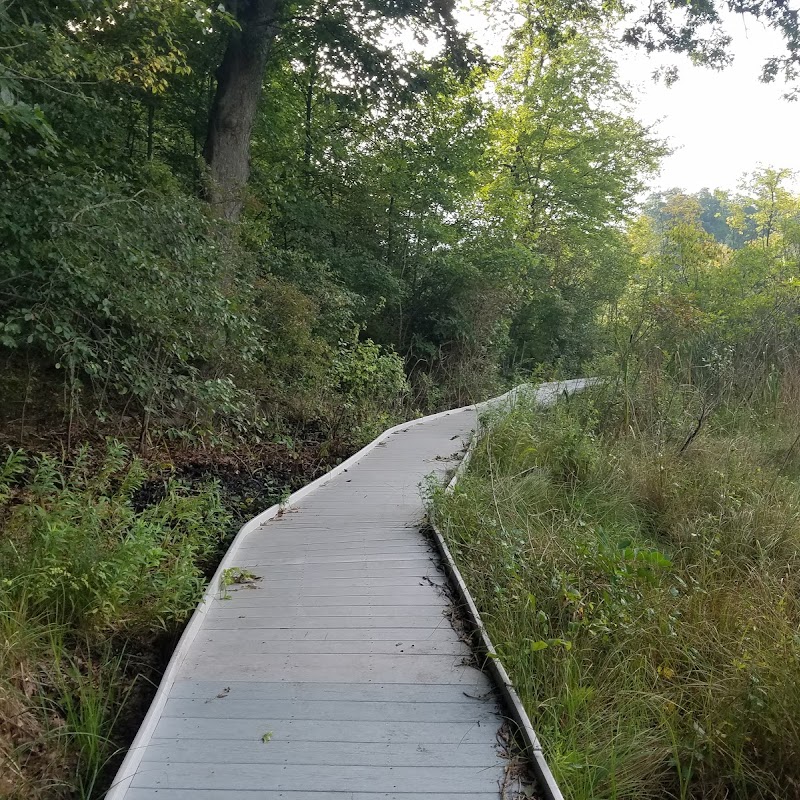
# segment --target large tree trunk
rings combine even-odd
[[[207,198],[218,215],[233,222],[238,218],[242,209],[245,189],[249,175],[249,160],[250,138],[261,93],[265,67],[271,46],[278,32],[278,14],[284,0],[238,0],[227,5],[238,21],[240,29],[233,31],[217,74],[217,87],[210,114],[204,156],[209,168]]]

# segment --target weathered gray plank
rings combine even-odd
[[[253,570],[264,579],[264,571],[271,566],[280,572],[282,578],[293,576],[299,577],[306,575],[306,580],[312,580],[312,576],[323,578],[337,578],[347,580],[370,577],[377,578],[401,576],[410,576],[421,577],[437,571],[437,567],[432,558],[409,561],[391,561],[332,564],[316,564],[310,569],[306,569],[306,565],[270,565],[266,557],[250,557],[237,561],[238,565]]]
[[[239,603],[232,599],[226,604],[217,604],[208,612],[211,618],[239,618],[243,613],[261,618],[266,615],[278,618],[296,618],[300,619],[308,617],[321,618],[333,617],[360,618],[388,617],[390,611],[392,616],[405,613],[415,616],[421,616],[427,619],[432,617],[438,621],[442,616],[441,604],[414,605],[406,612],[396,605],[388,606],[384,605],[374,606],[364,604],[356,605],[317,605],[310,607],[303,605],[286,606],[265,604]]]
[[[298,612],[291,615],[273,616],[264,610],[248,608],[239,609],[240,613],[231,618],[223,617],[210,613],[206,621],[207,629],[253,629],[302,628],[307,629],[336,627],[357,629],[363,627],[415,628],[432,629],[448,621],[441,611],[427,614],[416,613],[416,609],[410,609],[408,613],[402,613],[401,609],[381,607],[386,613],[373,615],[368,618],[356,617],[336,617],[332,619],[323,615],[306,615]]]
[[[315,586],[292,585],[278,586],[271,582],[267,583],[256,582],[255,589],[237,585],[229,586],[227,591],[231,597],[244,598],[277,598],[286,597],[297,598],[297,602],[322,603],[326,602],[325,598],[338,598],[342,601],[356,600],[361,603],[366,599],[373,599],[387,604],[404,599],[424,597],[427,602],[441,599],[444,587],[440,584],[417,577],[399,585],[354,586],[340,581],[326,583]],[[223,599],[220,591],[219,600]]]
[[[230,764],[282,764],[347,766],[432,767],[439,766],[484,768],[499,765],[502,757],[484,744],[420,744],[407,742],[375,743],[360,742],[356,743],[335,741],[302,743],[272,740],[266,743],[259,741],[238,741],[226,760]],[[153,741],[144,757],[145,761],[163,763],[212,763],[219,759],[220,752],[229,752],[224,739],[204,740],[158,740]]]
[[[348,683],[357,680],[365,682],[406,683],[415,682],[433,684],[440,682],[470,684],[475,682],[473,667],[461,665],[462,658],[458,656],[391,654],[335,654],[325,655],[307,654],[275,655],[228,652],[217,655],[210,653],[197,653],[188,658],[183,670],[183,677],[202,679],[223,678],[227,675],[229,680],[264,679],[318,682],[323,681]]]
[[[306,567],[314,567],[315,571],[318,565],[344,565],[335,569],[345,570],[350,565],[391,563],[406,566],[406,562],[428,566],[431,562],[433,555],[432,551],[426,551],[422,548],[418,548],[412,551],[388,553],[381,552],[368,554],[360,551],[353,551],[346,553],[301,554],[290,556],[280,557],[268,551],[260,554],[248,554],[244,557],[251,560],[256,560],[265,567],[283,568]]]
[[[194,718],[218,718],[233,717],[240,719],[316,720],[347,722],[373,722],[377,721],[396,722],[473,722],[490,723],[498,718],[494,708],[487,708],[487,704],[471,704],[465,697],[463,703],[440,703],[436,702],[416,703],[394,703],[390,701],[344,701],[262,700],[226,698],[219,698],[222,702],[211,702],[200,700],[169,698],[163,711],[163,717]]]
[[[362,639],[366,641],[414,641],[418,635],[423,635],[426,640],[451,641],[456,637],[454,631],[447,625],[429,631],[424,629],[420,631],[407,628],[384,628],[371,626],[367,628],[324,628],[314,629],[292,628],[241,630],[225,628],[214,630],[204,628],[198,635],[196,642],[214,641],[224,649],[234,648],[245,641],[295,641],[299,640],[316,641],[328,640],[357,641]]]
[[[476,792],[466,791],[454,793],[411,793],[401,792],[397,793],[353,792],[348,791],[336,792],[323,790],[308,792],[257,790],[237,792],[237,797],[241,797],[245,800],[463,800],[467,798],[487,796],[479,787]],[[227,790],[159,789],[156,794],[150,789],[142,789],[132,788],[126,795],[126,800],[230,800],[231,795]]]
[[[260,700],[297,700],[312,701],[343,700],[357,702],[365,702],[391,700],[396,703],[441,702],[463,703],[466,696],[488,702],[495,696],[493,692],[477,697],[475,692],[465,695],[465,686],[441,684],[429,686],[415,684],[367,685],[356,683],[344,684],[314,683],[231,682],[224,686],[219,682],[180,680],[172,686],[171,697],[212,701],[223,691],[229,698]]]
[[[133,787],[243,790],[248,791],[261,789],[268,784],[279,790],[296,791],[312,791],[319,788],[322,782],[328,791],[340,791],[425,792],[433,781],[456,792],[481,789],[487,793],[498,790],[497,769],[460,767],[384,767],[248,764],[183,764],[177,763],[166,766],[144,761],[133,782]]]
[[[437,640],[417,639],[370,641],[355,639],[348,641],[319,639],[315,641],[297,640],[263,642],[258,639],[254,640],[242,637],[235,647],[235,653],[240,654],[269,654],[273,655],[308,654],[322,656],[338,654],[385,655],[397,654],[457,656],[463,658],[470,654],[469,648],[463,643],[454,638]],[[215,649],[206,638],[204,644],[194,644],[198,652],[213,654]]]
[[[377,592],[363,591],[359,593],[358,588],[340,587],[338,593],[332,590],[322,593],[318,589],[316,594],[304,593],[299,590],[277,590],[258,586],[254,589],[229,590],[230,600],[220,600],[221,605],[230,605],[275,606],[287,603],[299,608],[319,607],[324,608],[330,605],[357,606],[385,606],[396,607],[441,605],[442,594],[435,589],[418,586],[405,588],[392,592],[387,591]]]
[[[397,536],[413,533],[416,529],[414,524],[399,520],[390,524],[384,519],[377,523],[360,522],[357,517],[350,518],[346,527],[338,526],[332,527],[329,521],[304,514],[300,516],[294,516],[294,512],[288,512],[285,516],[264,524],[252,533],[243,546],[251,546],[256,542],[265,541],[269,538],[279,541],[283,538],[287,539],[302,533],[306,536],[309,543],[322,542],[339,539],[346,540],[363,538],[374,541],[387,541]]]
[[[258,547],[242,548],[238,551],[244,555],[262,551],[278,557],[293,557],[297,555],[304,557],[323,557],[329,555],[363,555],[400,553],[432,555],[434,551],[431,545],[420,538],[417,530],[414,535],[410,532],[400,537],[396,535],[390,539],[367,542],[365,541],[337,539],[304,543],[286,541],[273,544],[261,543]]]
[[[406,569],[417,568],[428,569],[436,562],[433,551],[420,551],[403,556],[390,554],[385,554],[374,557],[357,554],[341,555],[331,561],[324,558],[318,558],[299,556],[289,559],[274,559],[267,548],[263,553],[252,553],[245,557],[249,559],[258,559],[264,567],[273,567],[283,578],[290,577],[305,567],[312,567],[315,575],[337,574],[372,566],[380,568],[387,576],[391,576],[398,569]]]
[[[279,720],[178,718],[162,717],[156,727],[153,741],[160,739],[218,739],[233,742],[243,740],[260,742],[267,731],[272,733],[272,741],[311,742],[350,742],[395,743],[410,742],[423,746],[429,744],[483,744],[495,748],[497,725],[474,722],[444,723],[418,722],[365,722],[345,726],[340,722],[297,720]]]
[[[315,590],[325,594],[325,589],[359,588],[357,589],[370,588],[415,587],[426,583],[443,586],[446,580],[440,570],[434,569],[423,575],[416,572],[408,575],[399,575],[395,574],[378,577],[355,577],[343,575],[322,577],[316,578],[304,575],[281,578],[273,578],[269,576],[262,576],[263,582],[258,584],[262,589],[267,587],[276,591],[283,589]],[[234,585],[230,591],[251,591],[240,589]]]
[[[387,513],[381,505],[362,509],[358,514],[347,513],[344,507],[340,513],[332,510],[313,514],[309,512],[303,512],[307,522],[320,521],[327,525],[329,530],[337,527],[340,531],[350,523],[366,526],[379,526]],[[425,519],[424,514],[418,513],[413,515],[397,517],[398,521],[403,521],[406,531],[418,528],[423,524]]]

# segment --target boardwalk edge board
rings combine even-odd
[[[434,541],[444,565],[449,580],[456,590],[456,599],[467,617],[467,621],[479,638],[478,648],[484,659],[483,668],[490,674],[502,697],[510,716],[514,723],[525,754],[530,760],[533,771],[545,800],[565,800],[547,763],[540,743],[527,712],[488,634],[476,605],[447,544],[434,519],[430,517],[429,522]],[[543,384],[532,394],[538,404],[545,406],[553,404],[561,394],[578,391],[595,383],[594,378],[581,381],[571,381],[561,384]],[[481,427],[487,428],[488,424],[479,418],[478,422],[479,428],[470,440],[468,447],[445,490],[450,494],[469,466],[482,432]],[[485,405],[492,410],[501,406],[511,407],[519,398],[521,394],[530,394],[530,386],[523,385],[500,397],[489,401]]]
[[[388,429],[348,459],[291,495],[282,504],[275,504],[244,524],[237,533],[209,583],[197,607],[191,617],[171,657],[146,716],[124,759],[106,796],[106,800],[122,800],[128,790],[141,763],[145,748],[152,739],[157,724],[163,712],[170,691],[219,589],[225,571],[235,565],[237,555],[245,538],[265,523],[294,506],[310,494],[348,470],[370,452],[395,434],[460,411],[473,410],[478,413],[513,403],[522,394],[530,394],[532,386],[523,385],[491,400],[441,412],[398,424]],[[528,719],[502,665],[490,658],[490,670],[511,708],[515,708],[510,689],[521,717],[517,721],[525,744],[533,754],[535,772],[538,777],[540,769],[544,769],[543,776],[550,776],[551,791],[545,777],[540,779],[548,800],[564,800],[561,795],[541,754],[541,749]],[[448,571],[454,570],[454,582],[465,595],[484,639],[484,647],[488,644],[487,652],[495,652],[486,636],[479,616],[447,549],[442,539],[440,545]],[[540,399],[543,394],[554,399],[561,393],[583,388],[588,381],[568,381],[564,383],[542,384],[535,392]],[[468,462],[478,436],[473,435],[464,458],[448,488],[452,486]]]

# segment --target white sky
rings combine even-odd
[[[752,171],[759,165],[788,168],[800,171],[800,103],[782,99],[786,88],[781,80],[766,85],[758,79],[765,58],[782,52],[781,38],[755,21],[732,16],[726,23],[733,40],[730,51],[734,54],[734,63],[720,72],[694,66],[686,59],[670,58],[680,69],[680,80],[670,88],[653,82],[648,76],[660,61],[627,49],[620,58],[620,74],[628,82],[638,86],[639,117],[648,124],[660,120],[656,130],[667,139],[675,152],[664,160],[661,177],[655,183],[660,188],[679,187],[689,191],[719,188],[734,189],[743,173]]]
[[[635,87],[639,102],[638,117],[647,124],[657,123],[656,132],[676,151],[664,159],[661,175],[653,181],[652,188],[680,188],[692,192],[704,188],[736,189],[742,175],[761,165],[800,170],[800,102],[789,102],[782,98],[786,86],[779,80],[771,84],[762,84],[758,78],[765,58],[783,52],[779,34],[766,30],[757,20],[730,15],[725,24],[733,38],[730,51],[734,56],[733,64],[721,72],[693,66],[687,58],[656,56],[652,58],[630,48],[624,48],[620,57],[620,74],[624,80]],[[489,52],[498,52],[498,37],[486,31],[486,21],[473,11],[460,16],[462,27],[473,31]],[[677,64],[680,69],[680,80],[670,87],[654,82],[650,76],[656,68],[665,63]]]

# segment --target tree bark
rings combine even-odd
[[[209,168],[206,196],[216,213],[225,220],[236,221],[241,214],[250,168],[250,139],[262,90],[264,72],[270,50],[279,30],[278,15],[284,0],[236,0],[227,7],[235,16],[240,28],[232,32],[217,74],[217,86],[209,117],[207,137],[203,153]]]

